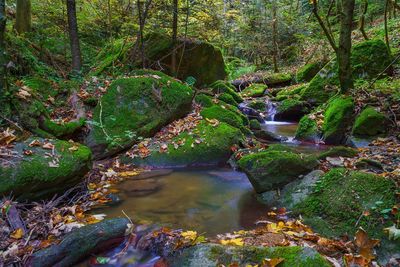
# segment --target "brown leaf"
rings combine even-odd
[[[361,228],[356,232],[355,237],[355,243],[356,245],[359,249],[359,254],[369,261],[373,260],[375,257],[373,250],[373,248],[379,244],[381,240],[373,239],[369,239],[368,235],[365,230]]]

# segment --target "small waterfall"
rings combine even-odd
[[[275,116],[277,112],[277,103],[273,102],[269,99],[266,99],[266,112],[267,114],[266,121],[273,121],[275,120]]]

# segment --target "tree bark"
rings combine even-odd
[[[22,34],[31,30],[31,0],[17,0],[16,17],[15,30],[16,28],[17,33]]]
[[[386,0],[385,2],[384,17],[384,22],[385,40],[386,44],[389,51],[391,50],[390,47],[389,35],[388,30],[388,15],[390,0]]]
[[[364,0],[364,2],[362,8],[361,17],[360,15],[359,29],[363,36],[365,40],[369,40],[369,39],[365,31],[365,17],[368,10],[368,0]]]
[[[340,24],[341,28],[340,29],[339,48],[337,52],[337,55],[339,67],[339,77],[341,89],[341,93],[347,93],[349,89],[353,87],[352,73],[351,64],[351,49],[352,43],[351,38],[353,22],[353,18],[355,5],[355,0],[342,0],[341,17]]]
[[[67,0],[67,11],[68,21],[69,31],[70,41],[72,60],[72,68],[73,72],[78,73],[80,72],[82,67],[81,56],[80,44],[79,41],[78,26],[76,14],[76,4],[75,0]]]
[[[272,32],[273,40],[273,60],[274,72],[277,73],[279,72],[278,63],[278,44],[277,37],[278,39],[277,24],[277,7],[276,0],[273,0],[272,6],[273,18],[272,24],[273,34]]]
[[[171,71],[173,76],[176,77],[177,73],[177,54],[176,47],[177,43],[178,25],[178,0],[173,0],[173,12],[172,31],[172,48],[171,67]]]
[[[5,0],[0,0],[0,97],[4,95],[4,91],[6,88],[6,67],[5,48],[5,39],[6,21]]]

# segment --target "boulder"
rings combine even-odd
[[[50,197],[56,193],[64,191],[82,181],[83,177],[91,168],[91,153],[90,149],[82,145],[75,143],[57,140],[47,140],[31,137],[25,141],[17,143],[13,149],[15,156],[10,159],[0,159],[0,195],[14,195],[20,200],[35,200]],[[42,147],[45,142],[49,144],[46,149]],[[51,149],[53,144],[54,149]]]
[[[209,43],[198,40],[187,39],[179,38],[176,45],[177,67],[177,77],[182,80],[185,80],[192,76],[196,80],[195,85],[198,87],[209,85],[218,80],[224,80],[227,75],[225,68],[225,65],[221,50]],[[151,33],[145,39],[145,54],[148,66],[153,69],[165,71],[166,74],[171,75],[173,74],[172,65],[172,59],[173,43],[170,36],[158,33]],[[136,62],[136,66],[141,66],[141,62]]]
[[[259,121],[255,119],[251,119],[253,120],[250,120],[249,125],[251,130],[261,130],[261,125]]]
[[[280,188],[289,183],[297,179],[299,175],[306,174],[318,166],[318,161],[313,157],[290,152],[281,153],[282,151],[273,150],[271,151],[267,150],[264,152],[256,153],[243,156],[238,162],[239,169],[246,173],[256,192],[259,193]]]
[[[163,127],[169,123],[186,115],[191,109],[193,94],[193,90],[188,86],[168,76],[161,73],[152,72],[148,74],[146,73],[129,78],[122,78],[115,80],[107,91],[100,100],[93,113],[93,117],[92,128],[87,138],[86,143],[93,151],[95,158],[103,158],[112,155],[129,147],[138,141],[138,137],[151,137]]]
[[[203,120],[190,132],[185,131],[171,140],[167,146],[166,152],[160,152],[159,146],[150,147],[151,154],[145,158],[139,158],[137,157],[133,159],[125,157],[121,161],[128,163],[133,163],[139,166],[157,168],[182,168],[187,167],[214,166],[226,163],[232,153],[232,146],[240,144],[244,141],[244,137],[240,130],[222,122],[217,125],[215,125]],[[184,143],[176,147],[173,145],[182,142]]]
[[[351,62],[353,70],[353,79],[372,79],[385,70],[391,63],[391,57],[386,45],[383,41],[378,39],[376,40],[370,40],[354,45],[352,49]],[[338,71],[338,66],[335,59],[330,62],[321,70],[318,73],[310,82],[307,88],[302,91],[302,99],[311,103],[312,104],[321,104],[325,102],[337,92],[337,87],[339,86]]]
[[[186,248],[180,253],[176,253],[166,259],[169,267],[195,267],[200,266],[204,267],[229,266],[234,262],[238,266],[261,266],[266,258],[280,258],[284,260],[278,266],[285,267],[290,267],[294,266],[301,267],[327,267],[332,266],[316,251],[309,247],[299,247],[295,246],[289,247],[268,247],[246,246],[242,247],[224,246],[216,244],[206,243],[208,244],[200,244]]]
[[[263,84],[269,87],[274,87],[285,86],[289,85],[292,81],[292,75],[289,73],[271,73],[261,72],[257,72],[252,74],[248,74],[233,81],[232,80],[232,85],[233,85],[238,89],[243,89],[254,83]]]
[[[316,120],[311,118],[309,115],[304,115],[301,119],[295,134],[295,139],[297,140],[309,142],[315,142],[320,139],[320,137],[321,133],[319,132],[318,127]]]
[[[237,107],[240,104],[232,97],[233,96],[227,93],[224,93],[220,95],[219,94],[218,99],[224,102],[233,106]]]
[[[353,134],[357,136],[375,136],[379,134],[383,134],[387,133],[390,122],[387,116],[377,111],[372,107],[366,107],[356,118],[355,123],[353,129]]]
[[[266,103],[264,99],[260,100],[255,100],[251,101],[248,103],[248,107],[249,107],[256,110],[261,112],[265,112],[266,110]]]
[[[352,97],[345,97],[341,96],[332,99],[329,103],[324,115],[324,123],[322,128],[323,134],[323,139],[326,144],[338,145],[346,143],[350,132],[354,117],[354,103]]]
[[[299,82],[308,82],[312,80],[317,74],[326,64],[326,62],[316,62],[312,63],[309,63],[305,65],[298,70],[296,74],[296,81]]]
[[[281,142],[287,141],[288,139],[287,137],[281,136],[269,131],[263,130],[256,130],[254,131],[253,131],[255,136],[259,139],[263,140],[264,141]]]
[[[260,97],[264,96],[264,94],[267,88],[267,86],[263,84],[253,84],[241,91],[241,96],[246,97]]]
[[[215,119],[221,122],[227,123],[228,124],[236,128],[240,129],[244,132],[246,132],[249,130],[244,125],[248,125],[248,121],[247,117],[240,113],[238,109],[234,110],[231,106],[221,104],[223,105],[214,105],[210,107],[204,108],[200,113],[203,118],[210,119]]]
[[[213,83],[209,86],[214,94],[220,94],[225,93],[230,94],[237,103],[241,103],[243,102],[243,98],[237,93],[235,87],[228,82],[220,80],[217,81]]]
[[[309,112],[309,106],[307,102],[294,99],[285,99],[278,105],[277,112],[275,115],[275,120],[282,121],[296,121],[300,120],[303,116]]]
[[[322,153],[318,156],[318,159],[325,159],[328,157],[341,157],[352,158],[358,155],[358,151],[355,149],[347,147],[341,146],[336,146]]]
[[[47,267],[56,266],[60,267],[67,266],[73,266],[95,253],[99,253],[112,248],[121,244],[125,237],[128,226],[131,223],[129,219],[125,218],[119,218],[115,219],[105,220],[99,223],[88,225],[73,231],[66,235],[60,243],[34,253],[33,255],[28,258],[27,266],[36,267]]]

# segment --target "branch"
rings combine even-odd
[[[312,11],[315,16],[317,19],[327,38],[331,46],[337,54],[338,48],[333,37],[324,23],[321,17],[319,16],[317,6],[317,4],[314,0],[313,5],[313,7]]]

